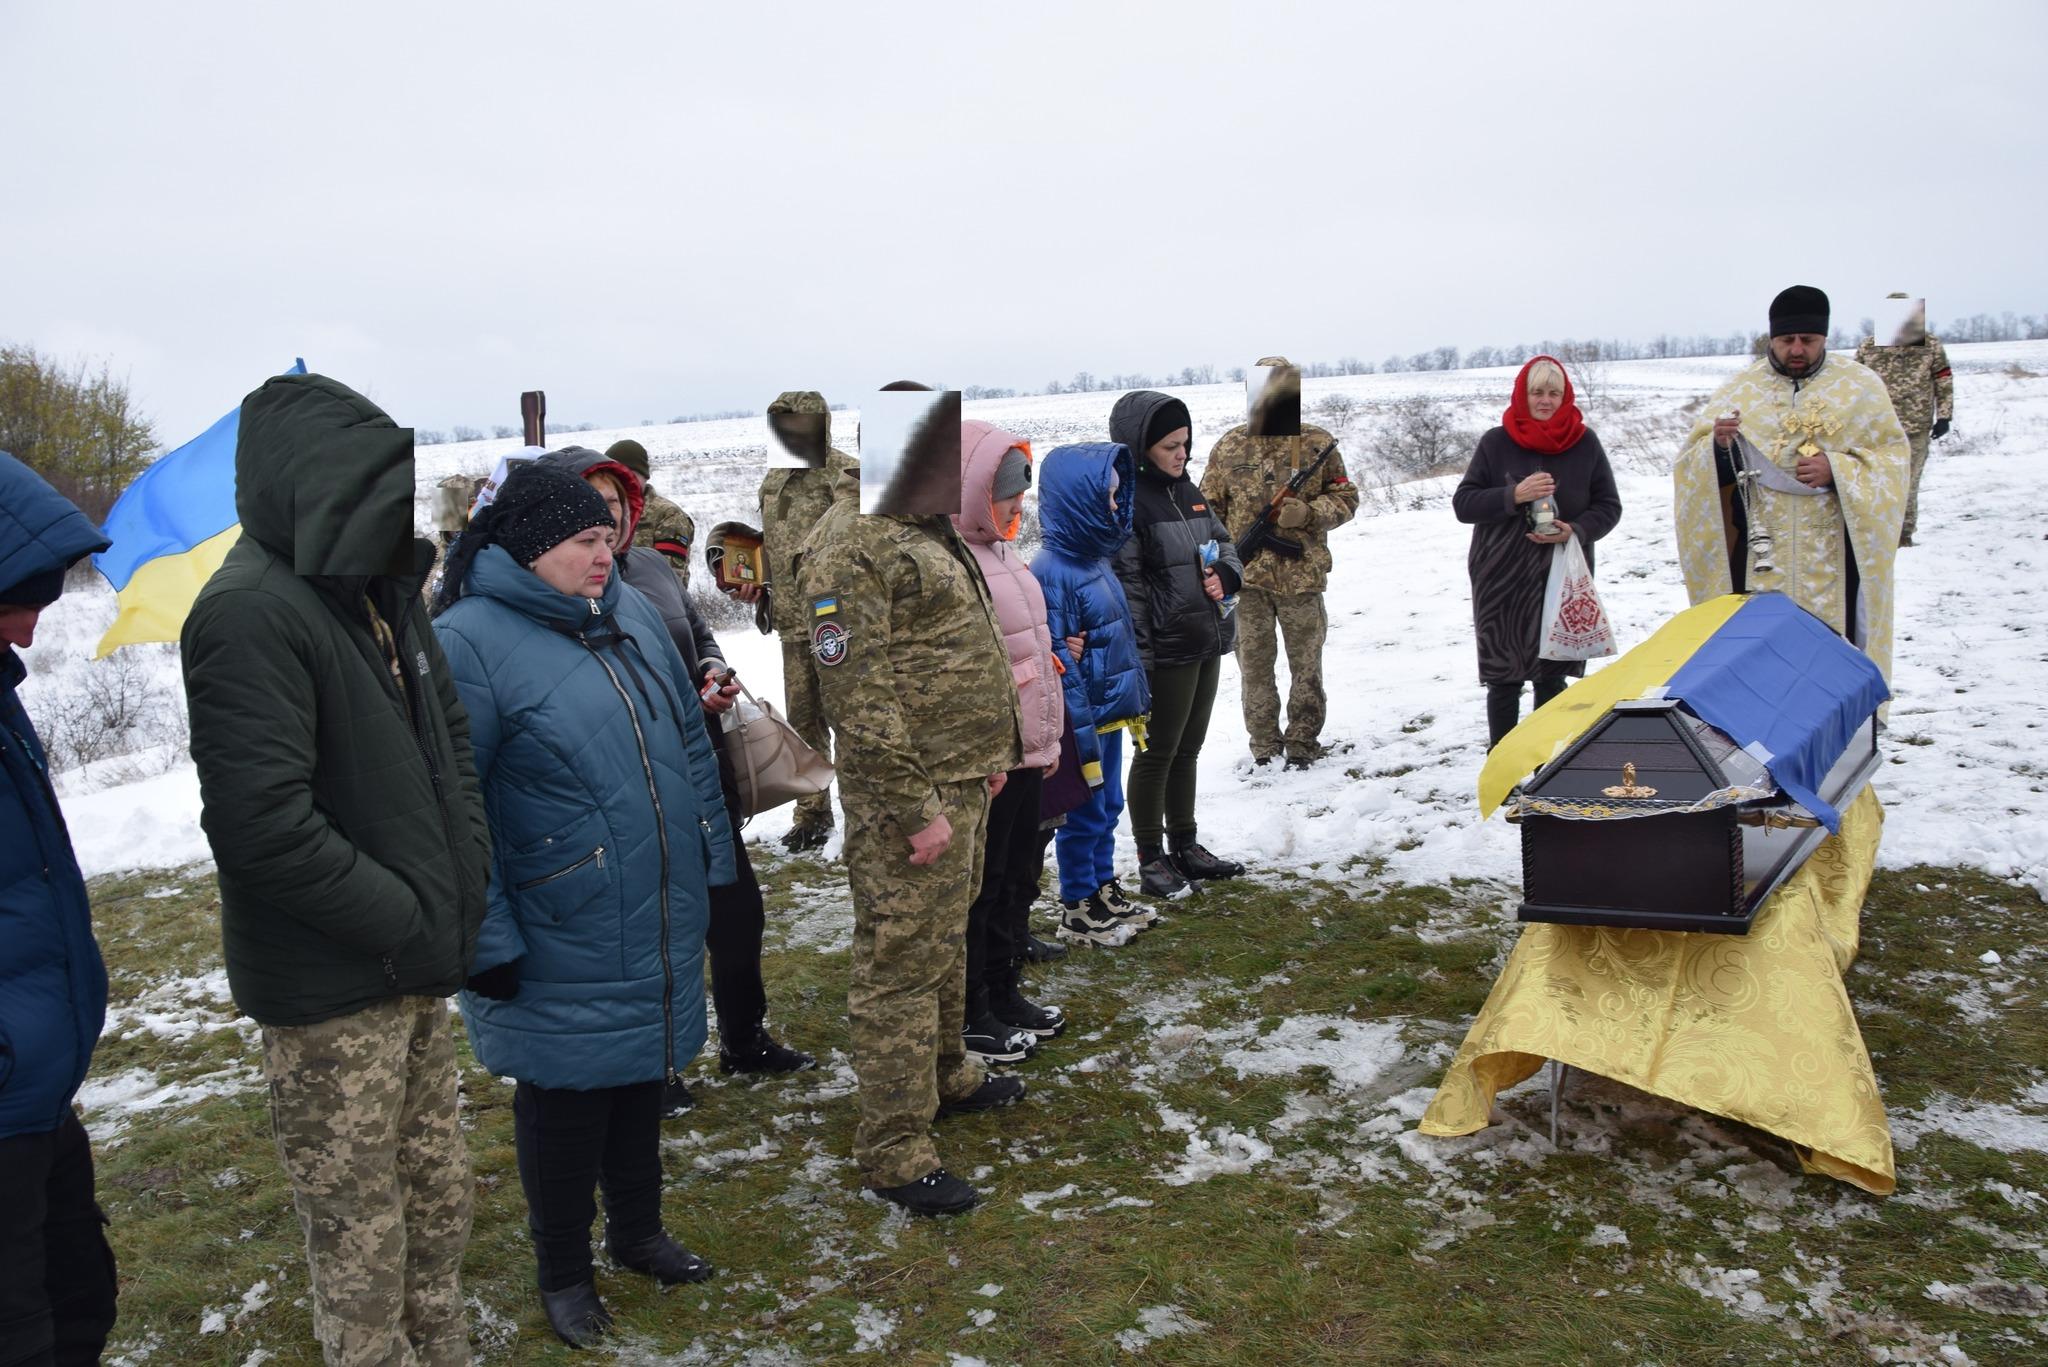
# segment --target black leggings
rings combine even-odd
[[[1154,669],[1147,676],[1153,706],[1147,725],[1147,748],[1130,761],[1127,788],[1132,834],[1140,851],[1159,851],[1167,834],[1187,843],[1196,836],[1197,767],[1211,715],[1220,672],[1220,657],[1195,663]]]
[[[662,1176],[659,1147],[664,1082],[658,1080],[591,1090],[541,1088],[521,1080],[516,1086],[513,1105],[517,1164],[535,1245],[540,1289],[552,1293],[592,1280],[590,1232],[596,1208],[592,1189],[602,1186],[609,1242],[626,1247],[652,1239],[662,1230],[660,1203]]]
[[[1489,749],[1496,745],[1519,723],[1520,701],[1524,681],[1515,681],[1487,684],[1487,713],[1489,733]],[[1553,676],[1534,680],[1535,707],[1540,708],[1563,691],[1571,679],[1564,676]]]
[[[1039,814],[1043,778],[1040,770],[1027,768],[1010,771],[1003,790],[991,804],[981,886],[969,909],[966,944],[968,1025],[972,1025],[985,1003],[978,990],[999,987],[1012,961],[1025,956],[1029,909],[1037,897],[1044,864],[1044,842],[1040,839]]]
[[[97,1364],[116,1315],[116,1276],[113,1256],[103,1232],[103,1215],[95,1200],[93,1162],[86,1132],[76,1115],[67,1111],[61,1124],[51,1131],[0,1138],[0,1363]]]
[[[746,851],[741,825],[743,819],[732,765],[722,735],[716,749],[725,804],[731,826],[736,878],[732,884],[709,888],[706,945],[709,954],[712,996],[723,1049],[743,1055],[754,1051],[766,1014],[766,998],[761,964],[765,918],[763,896]],[[718,719],[706,716],[707,725],[717,734]]]

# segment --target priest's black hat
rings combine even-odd
[[[1813,334],[1825,337],[1829,333],[1830,303],[1826,294],[1817,287],[1796,285],[1783,290],[1772,302],[1769,312],[1770,333],[1773,337],[1791,334]]]

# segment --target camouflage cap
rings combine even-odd
[[[1895,291],[1888,294],[1885,298],[1901,300],[1911,298],[1909,294],[1903,291]]]
[[[767,414],[829,413],[829,408],[821,394],[815,391],[785,391],[769,404]]]
[[[613,443],[604,453],[605,458],[625,466],[639,476],[644,484],[650,477],[650,470],[648,453],[642,444],[636,440],[628,438]]]
[[[1259,359],[1254,365],[1261,367],[1276,366],[1291,366],[1292,362],[1283,356],[1271,355]]]

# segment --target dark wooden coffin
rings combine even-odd
[[[1624,700],[1521,787],[1511,799],[1510,818],[1521,825],[1525,897],[1518,920],[1716,933],[1745,934],[1764,901],[1795,872],[1827,833],[1816,818],[1777,788],[1759,761],[1673,700]],[[1877,765],[1874,724],[1866,720],[1818,791],[1840,811],[1869,780]]]

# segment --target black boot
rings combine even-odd
[[[783,1074],[814,1069],[817,1065],[816,1057],[776,1042],[764,1028],[757,1027],[742,1043],[736,1031],[734,1044],[731,1048],[722,1042],[719,1053],[720,1070],[726,1074]]]
[[[1193,890],[1173,862],[1160,851],[1141,847],[1139,851],[1141,886],[1141,895],[1155,900],[1172,900],[1186,896]]]
[[[620,1246],[607,1235],[607,1251],[616,1263],[630,1270],[653,1276],[663,1287],[707,1281],[715,1270],[706,1260],[686,1250],[664,1231],[649,1238],[631,1246]]]
[[[912,1214],[931,1216],[960,1213],[972,1208],[978,1201],[979,1195],[971,1185],[940,1167],[920,1178],[899,1186],[873,1188],[878,1197],[902,1207]]]
[[[1182,876],[1192,883],[1234,878],[1244,874],[1244,866],[1238,862],[1215,857],[1199,843],[1194,832],[1189,832],[1184,835],[1170,835],[1171,860]]]
[[[1039,1005],[1028,1000],[1021,991],[1021,961],[1011,960],[1003,969],[997,981],[991,984],[988,993],[992,1014],[1003,1024],[1029,1032],[1041,1040],[1058,1036],[1067,1027],[1064,1013],[1057,1007]]]
[[[976,1090],[965,1097],[952,1101],[942,1100],[936,1111],[935,1119],[944,1119],[954,1115],[991,1110],[1016,1103],[1026,1095],[1026,1086],[1021,1079],[1011,1076],[988,1075]]]
[[[1039,938],[1033,933],[1027,932],[1025,956],[1028,961],[1034,963],[1046,963],[1067,957],[1070,951],[1067,945],[1057,940],[1048,941]]]
[[[662,1114],[664,1118],[672,1119],[680,1116],[695,1106],[695,1099],[690,1090],[680,1077],[673,1077],[665,1081],[662,1106]]]
[[[832,824],[827,823],[797,823],[780,841],[787,852],[798,853],[823,848],[830,840],[833,830]]]
[[[571,1348],[592,1348],[613,1326],[612,1318],[595,1291],[594,1282],[586,1282],[554,1292],[542,1291],[541,1296],[546,1317],[551,1328]]]

